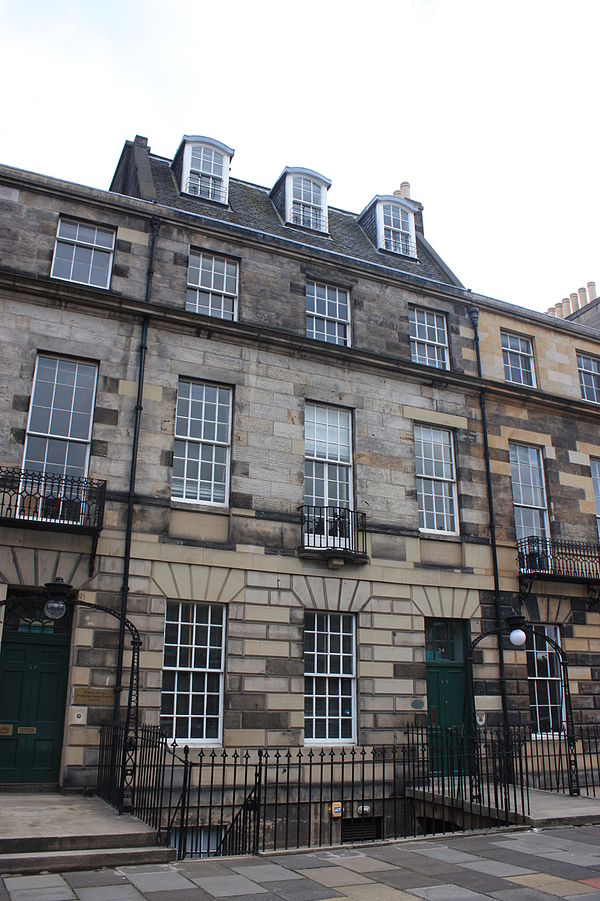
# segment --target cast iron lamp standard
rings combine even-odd
[[[534,625],[526,622],[522,614],[514,612],[504,620],[504,626],[491,629],[484,632],[472,641],[466,656],[470,697],[470,715],[468,719],[472,741],[474,748],[477,729],[473,672],[473,654],[478,645],[490,635],[501,635],[507,632],[511,644],[515,649],[524,647],[527,640],[527,632],[534,632]],[[536,636],[543,637],[556,654],[560,664],[562,689],[565,711],[565,733],[568,761],[568,783],[570,796],[579,796],[580,792],[576,745],[567,661],[565,652],[556,641],[543,632],[536,632]],[[509,726],[503,717],[503,732],[504,784],[505,795],[508,791],[508,781],[514,777],[514,762],[512,758],[512,738]],[[474,753],[472,753],[473,769],[471,775],[471,798],[479,803],[482,799],[478,768]]]
[[[134,806],[135,778],[139,723],[138,706],[139,682],[139,656],[141,644],[140,636],[136,626],[119,612],[100,604],[92,604],[78,599],[78,591],[57,576],[53,581],[46,583],[38,596],[32,596],[30,600],[42,602],[44,615],[50,620],[58,620],[65,616],[69,608],[77,606],[108,614],[120,622],[123,629],[127,629],[131,639],[132,655],[127,705],[124,724],[124,744],[119,762],[119,749],[117,745],[118,731],[114,729],[110,771],[114,780],[118,779],[118,789],[115,805],[120,813]],[[11,604],[11,599],[0,602],[0,608]],[[114,727],[119,725],[115,719]]]

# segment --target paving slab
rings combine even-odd
[[[452,884],[425,887],[415,890],[414,894],[429,901],[480,901],[480,899],[488,900],[489,896],[477,893],[458,885]]]
[[[254,862],[253,861],[229,865],[230,869],[259,883],[288,880],[296,878],[298,879],[302,878],[301,872],[296,872],[274,863]]]
[[[113,869],[107,869],[105,870],[75,871],[64,874],[64,878],[72,888],[77,889],[90,886],[94,887],[106,885],[120,885],[128,882],[125,875],[118,873]]]
[[[324,901],[331,898],[339,898],[343,896],[344,890],[338,892],[331,887],[325,886],[311,879],[305,877],[301,880],[294,880],[276,881],[269,883],[269,889],[275,894],[287,901]]]
[[[267,889],[247,878],[238,874],[224,874],[220,876],[198,877],[190,880],[195,884],[214,897],[230,897],[240,895],[246,895],[266,893]]]
[[[152,893],[158,891],[176,891],[184,889],[194,889],[194,883],[172,869],[170,872],[153,872],[131,873],[128,876],[131,883],[141,892]]]
[[[123,885],[105,885],[94,887],[89,886],[77,889],[77,896],[80,901],[140,901],[144,897],[132,884],[128,883]],[[43,901],[46,901],[45,896],[43,896]]]

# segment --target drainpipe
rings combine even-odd
[[[482,385],[480,389],[480,405],[484,450],[487,491],[490,538],[493,568],[494,592],[494,603],[498,630],[498,644],[499,664],[501,699],[504,735],[509,738],[509,723],[505,676],[504,653],[502,635],[503,623],[501,613],[499,578],[499,572],[496,537],[495,518],[493,499],[487,422],[485,389]],[[478,324],[479,318],[479,309],[473,306],[468,309],[469,316],[473,325],[478,377],[482,380],[482,369],[480,352]]]
[[[121,616],[117,660],[114,708],[114,721],[118,722],[122,689],[122,678],[125,636],[125,620],[127,616],[127,606],[129,591],[129,581],[136,477],[139,441],[141,422],[145,365],[149,319],[145,316],[142,323],[138,376],[137,395],[131,457],[127,508],[126,531],[123,558],[123,577],[121,589]],[[159,218],[152,218],[151,223],[151,232],[145,296],[146,303],[150,302],[154,269],[155,248],[160,224]]]

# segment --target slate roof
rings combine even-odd
[[[377,250],[358,223],[358,215],[328,207],[329,236],[283,222],[269,195],[270,189],[229,177],[229,206],[223,205],[180,193],[171,166],[171,160],[149,154],[150,171],[158,203],[187,212],[204,215],[224,222],[252,229],[309,246],[347,256],[409,275],[423,277],[461,288],[462,284],[437,255],[421,235],[417,232],[417,260]]]

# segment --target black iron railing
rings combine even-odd
[[[196,175],[192,174],[187,181],[186,186],[186,193],[192,194],[201,198],[219,202],[224,204],[227,203],[227,191],[223,185],[222,181],[211,176]]]
[[[102,531],[106,489],[106,482],[102,481],[0,467],[0,523],[4,525],[44,527],[51,524],[61,530],[76,531],[92,534]]]
[[[347,555],[366,558],[367,554],[366,527],[366,513],[342,507],[326,506],[312,506],[302,505],[301,510],[301,546],[303,550],[327,551],[329,556],[343,556]]]
[[[324,232],[326,231],[326,220],[321,211],[315,207],[298,205],[294,205],[291,216],[291,220],[293,224],[302,226],[314,230]]]
[[[519,778],[532,789],[561,793],[568,793],[571,787],[569,779],[570,755],[566,729],[549,733],[537,734],[528,726],[511,726],[509,744],[512,756],[520,774]],[[595,797],[600,795],[600,726],[596,724],[582,724],[573,727],[572,731],[577,762],[578,784],[581,794]]]
[[[517,541],[519,569],[519,576],[527,578],[544,578],[552,580],[591,583],[600,581],[600,545],[563,539],[549,539],[537,537],[528,537]]]
[[[386,235],[384,241],[385,249],[400,254],[412,257],[417,257],[417,250],[415,241],[410,237],[408,235],[392,233],[393,234]]]
[[[528,789],[525,780],[505,780],[504,747],[498,730],[481,730],[467,736],[461,728],[409,728],[395,746],[265,749],[181,749],[171,744],[156,726],[140,728],[133,813],[157,830],[160,842],[176,847],[178,858],[236,855],[443,833],[521,822],[528,812]],[[115,803],[109,783],[123,753],[123,736],[120,726],[104,726],[100,756],[99,793],[110,803]],[[476,772],[478,795],[475,801],[470,785]],[[520,774],[518,763],[513,772]]]

